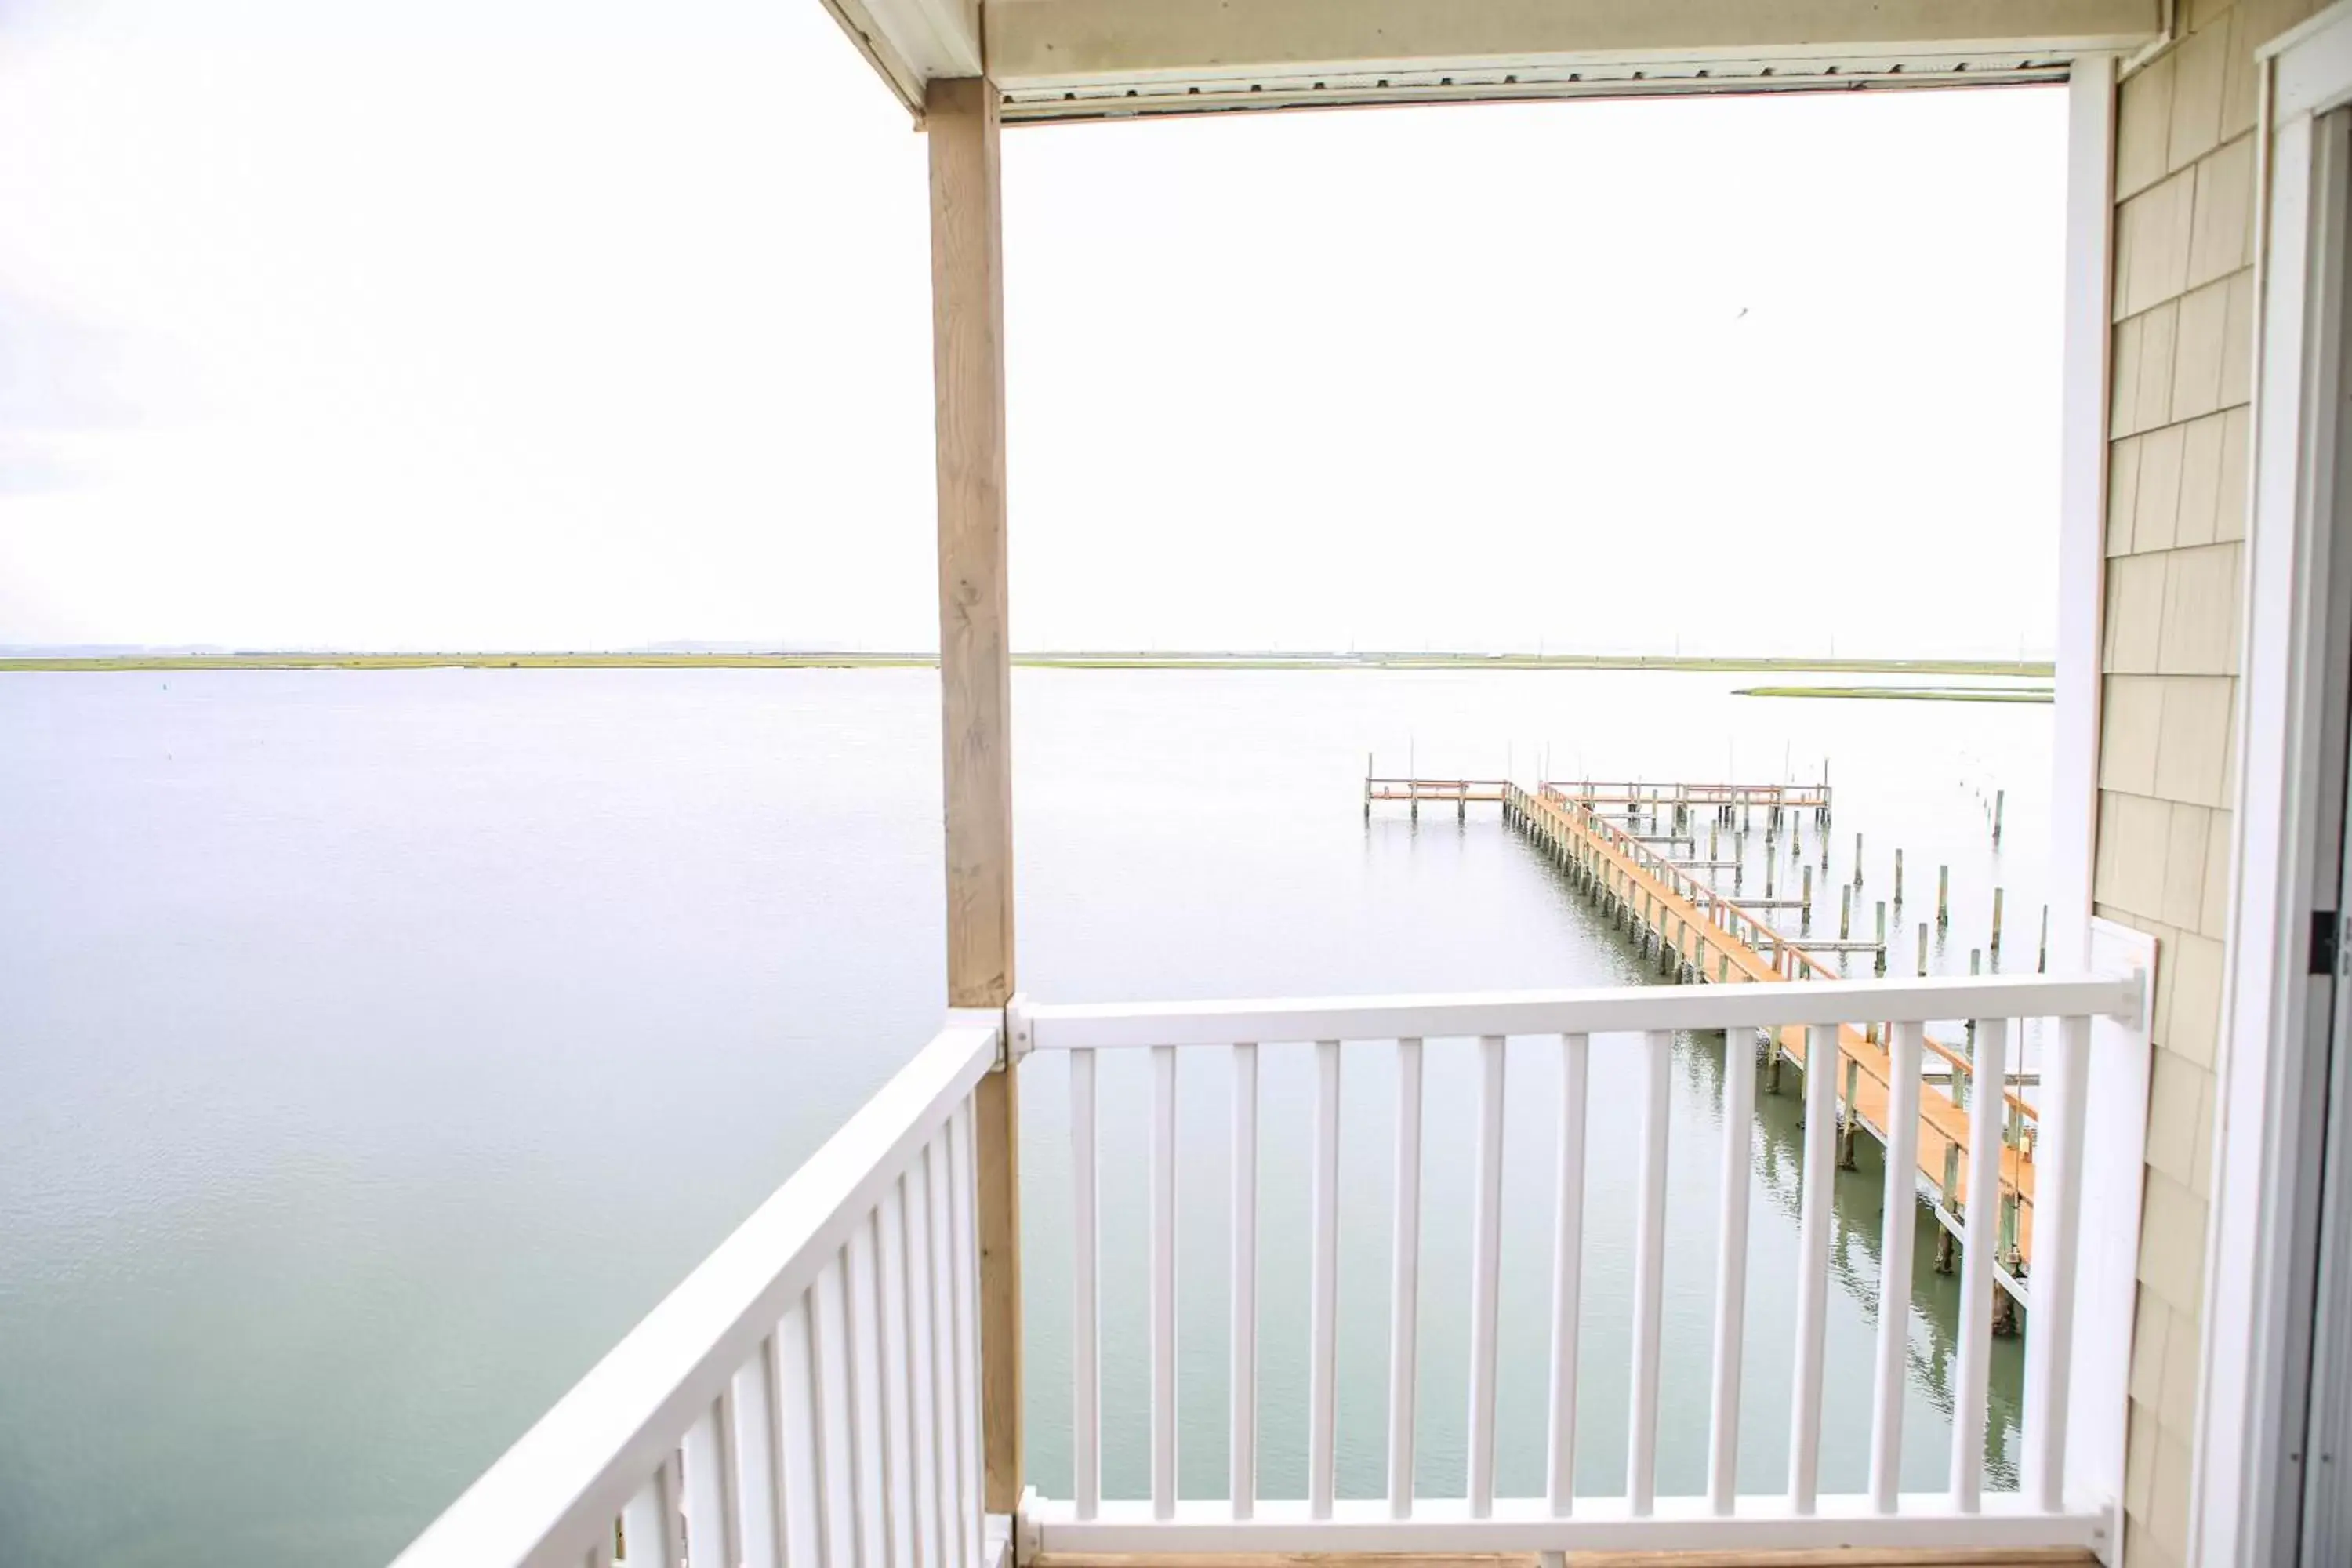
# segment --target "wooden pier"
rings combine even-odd
[[[1662,853],[1655,828],[1686,828],[1700,811],[1811,812],[1825,826],[1831,807],[1827,786],[1713,784],[1603,785],[1546,784],[1531,792],[1506,780],[1366,779],[1365,808],[1382,801],[1450,803],[1464,816],[1472,802],[1497,804],[1506,822],[1527,836],[1678,983],[1772,984],[1842,978],[1826,950],[1884,953],[1880,942],[1823,942],[1780,930],[1757,911],[1794,907],[1784,898],[1745,903],[1717,889],[1697,863]],[[1917,1093],[1916,1163],[1942,1228],[1938,1267],[1947,1266],[1963,1225],[1961,1199],[1973,1128],[1970,1058],[1965,1049],[1928,1037],[1923,1054],[1945,1072],[1926,1074]],[[2009,1297],[2025,1303],[2032,1237],[2034,1109],[2012,1092],[2000,1109],[2000,1253],[1995,1274]],[[1842,1027],[1837,1089],[1841,1165],[1850,1168],[1857,1131],[1887,1145],[1891,1044],[1885,1028]],[[1781,1062],[1806,1067],[1807,1030],[1794,1026],[1758,1043],[1765,1053],[1766,1091],[1778,1092]],[[2014,1326],[2005,1301],[2000,1317]]]

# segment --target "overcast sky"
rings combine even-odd
[[[816,0],[0,0],[0,644],[625,647],[669,638],[904,648],[935,642],[925,145]],[[1012,130],[1004,135],[1014,639],[1022,647],[1524,647],[1910,653],[2047,651],[2053,619],[2063,91],[2010,90],[1354,111]]]

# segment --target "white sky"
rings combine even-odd
[[[591,647],[681,638],[905,648],[935,642],[925,144],[815,0],[0,0],[0,642]],[[1021,647],[1527,647],[1914,653],[2047,651],[2053,627],[2064,100],[2043,89],[1335,112],[1005,132],[1014,642]]]

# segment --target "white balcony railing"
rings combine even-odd
[[[987,1537],[982,1505],[971,1089],[1000,1057],[997,1016],[960,1015],[400,1557],[397,1568],[485,1568],[504,1564],[660,1568],[832,1563],[983,1566],[997,1560],[1003,1542]]]
[[[1012,1006],[1001,1021],[1006,1058],[1061,1055],[1069,1071],[1074,1191],[1073,1498],[1025,1497],[1018,1521],[988,1519],[982,1506],[972,1088],[1001,1058],[997,1016],[962,1013],[424,1534],[396,1568],[539,1563],[712,1568],[908,1564],[981,1568],[1001,1562],[1015,1528],[1026,1549],[1065,1552],[1563,1551],[1821,1547],[2110,1547],[2121,1468],[2121,1421],[2146,1068],[2146,969],[2105,973],[1225,1003]],[[1897,1492],[1915,1173],[1900,1149],[1890,1151],[1868,1491],[1829,1495],[1818,1488],[1836,1074],[1808,1074],[1790,1459],[1784,1489],[1760,1494],[1737,1472],[1754,1075],[1725,1072],[1706,1492],[1659,1496],[1656,1473],[1670,1048],[1675,1032],[1809,1026],[1813,1047],[1834,1051],[1837,1026],[1864,1018],[1894,1025],[1898,1137],[1914,1121],[1924,1024],[1973,1016],[1983,1102],[2000,1104],[2012,1024],[2056,1019],[2043,1074],[2021,1488],[1989,1492],[1983,1472],[2000,1151],[1997,1136],[1969,1148],[1953,1453],[1945,1490]],[[1441,1037],[1480,1040],[1472,1229],[1468,1496],[1418,1496],[1413,1480],[1420,1270],[1422,1042]],[[1343,1060],[1364,1041],[1399,1046],[1385,1498],[1336,1498],[1338,1174]],[[1257,1496],[1257,1047],[1312,1042],[1318,1068],[1312,1130],[1308,1495]],[[1234,1121],[1229,1487],[1224,1499],[1178,1498],[1176,1486],[1175,1090],[1180,1061],[1230,1076]],[[1543,1495],[1496,1496],[1496,1382],[1536,1373],[1496,1364],[1505,1042],[1507,1037],[1547,1037],[1560,1058]],[[1096,1081],[1098,1052],[1150,1052],[1150,1496],[1130,1501],[1102,1497]],[[1620,1434],[1579,1431],[1575,1382],[1581,1305],[1587,1064],[1594,1035],[1643,1037],[1630,1419]],[[1624,1495],[1575,1495],[1576,1446],[1606,1440],[1626,1446]],[[2109,1102],[2085,1090],[2095,1057],[2116,1068]],[[2076,1335],[2077,1306],[2100,1314],[2101,1333]]]

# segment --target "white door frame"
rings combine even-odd
[[[2330,835],[2323,822],[2324,689],[2340,329],[2315,259],[2326,246],[2341,246],[2343,214],[2317,198],[2326,157],[2316,118],[2352,101],[2352,0],[2345,0],[2258,50],[2256,309],[2249,516],[2239,698],[2232,887],[2222,1011],[2190,1534],[2192,1563],[2268,1564],[2287,1543],[2280,1494],[2301,1488],[2282,1436],[2302,1391],[2287,1388],[2295,1328],[2296,1191],[2311,1144],[2297,1101],[2315,1029],[2323,1050],[2327,1020],[2312,1004],[2328,983],[2313,975],[2311,910],[2333,900],[2336,867],[2318,865]]]

